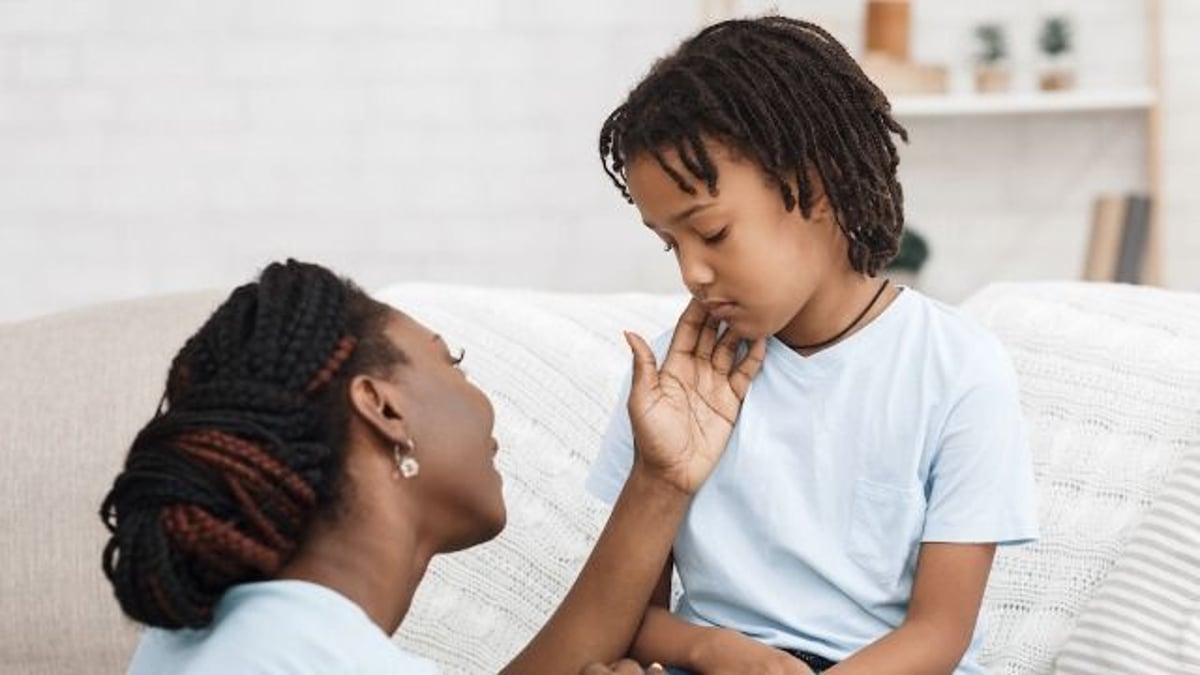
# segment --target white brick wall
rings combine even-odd
[[[240,282],[269,259],[290,255],[326,261],[372,287],[404,278],[593,290],[677,288],[676,270],[605,180],[596,157],[596,135],[603,117],[657,56],[698,25],[700,0],[613,1],[485,0],[438,2],[395,0],[0,0],[0,321],[113,298]],[[1078,272],[1090,196],[1099,189],[1137,187],[1142,179],[1143,141],[1135,112],[1072,117],[912,121],[913,144],[903,152],[910,219],[933,238],[934,254],[926,282],[930,291],[954,301],[990,279],[1070,277]],[[1032,65],[1027,46],[1016,42],[1044,12],[1065,7],[1077,16],[1083,82],[1098,86],[1140,82],[1143,67],[1140,0],[1036,2],[918,0],[917,57],[961,61],[971,23],[986,17],[1010,21],[1019,68]],[[1200,135],[1189,121],[1200,102],[1200,50],[1189,37],[1200,31],[1200,2],[1167,0],[1167,161],[1168,280],[1179,287],[1200,289],[1198,229]],[[811,0],[778,3],[782,10],[816,18],[858,48],[862,7],[856,3]],[[740,2],[739,11],[762,11],[768,3]]]

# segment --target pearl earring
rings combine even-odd
[[[410,479],[418,475],[420,470],[419,462],[411,455],[415,450],[415,443],[410,439],[403,442],[407,450],[402,454],[400,442],[394,445],[394,460],[396,465],[397,471],[393,473],[393,477],[397,479],[401,478]]]

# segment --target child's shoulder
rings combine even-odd
[[[1000,344],[995,335],[987,328],[972,316],[959,307],[928,296],[910,288],[906,288],[903,294],[908,296],[910,308],[905,317],[911,324],[916,324],[920,329],[935,332],[939,335],[963,344],[972,345],[986,342],[996,346]]]
[[[916,306],[908,317],[916,331],[923,335],[922,342],[926,348],[937,351],[957,368],[980,372],[996,376],[1009,376],[1013,370],[1009,352],[1001,340],[988,328],[961,308],[927,296],[907,288],[905,293],[911,293],[912,304]]]

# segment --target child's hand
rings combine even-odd
[[[748,673],[759,675],[813,675],[813,671],[803,662],[787,653],[754,640],[735,631],[724,629],[716,629],[697,651],[695,671],[703,675],[742,675]]]
[[[702,304],[693,299],[680,317],[668,352],[660,371],[657,367],[653,352],[642,338],[628,332],[626,337],[634,354],[633,378],[628,407],[639,461],[686,494],[693,494],[712,471],[724,450],[751,382],[761,367],[766,349],[765,339],[758,339],[738,362],[734,362],[739,340],[729,330],[717,340],[717,322],[710,319]]]

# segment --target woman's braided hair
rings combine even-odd
[[[716,195],[718,175],[703,141],[713,138],[757,163],[776,186],[788,211],[799,205],[805,217],[810,217],[814,194],[809,169],[819,174],[839,226],[849,241],[850,265],[857,271],[873,275],[896,255],[904,219],[901,187],[896,176],[899,159],[892,133],[907,141],[907,132],[892,118],[889,102],[841,45],[827,31],[810,23],[778,15],[753,19],[724,21],[706,28],[681,44],[674,53],[660,60],[605,121],[598,144],[604,169],[626,199],[631,201],[625,171],[630,159],[647,152],[682,190],[694,195],[692,183],[664,159],[664,151],[674,150],[684,169]]]
[[[219,596],[233,584],[272,578],[296,550],[313,518],[334,508],[338,499],[349,410],[347,388],[352,375],[366,372],[381,374],[406,358],[383,333],[391,309],[323,267],[291,260],[267,266],[257,281],[237,288],[174,357],[160,409],[135,438],[123,468],[102,504],[101,515],[111,534],[103,553],[103,568],[126,615],[142,623],[166,628],[201,627],[210,623]]]

